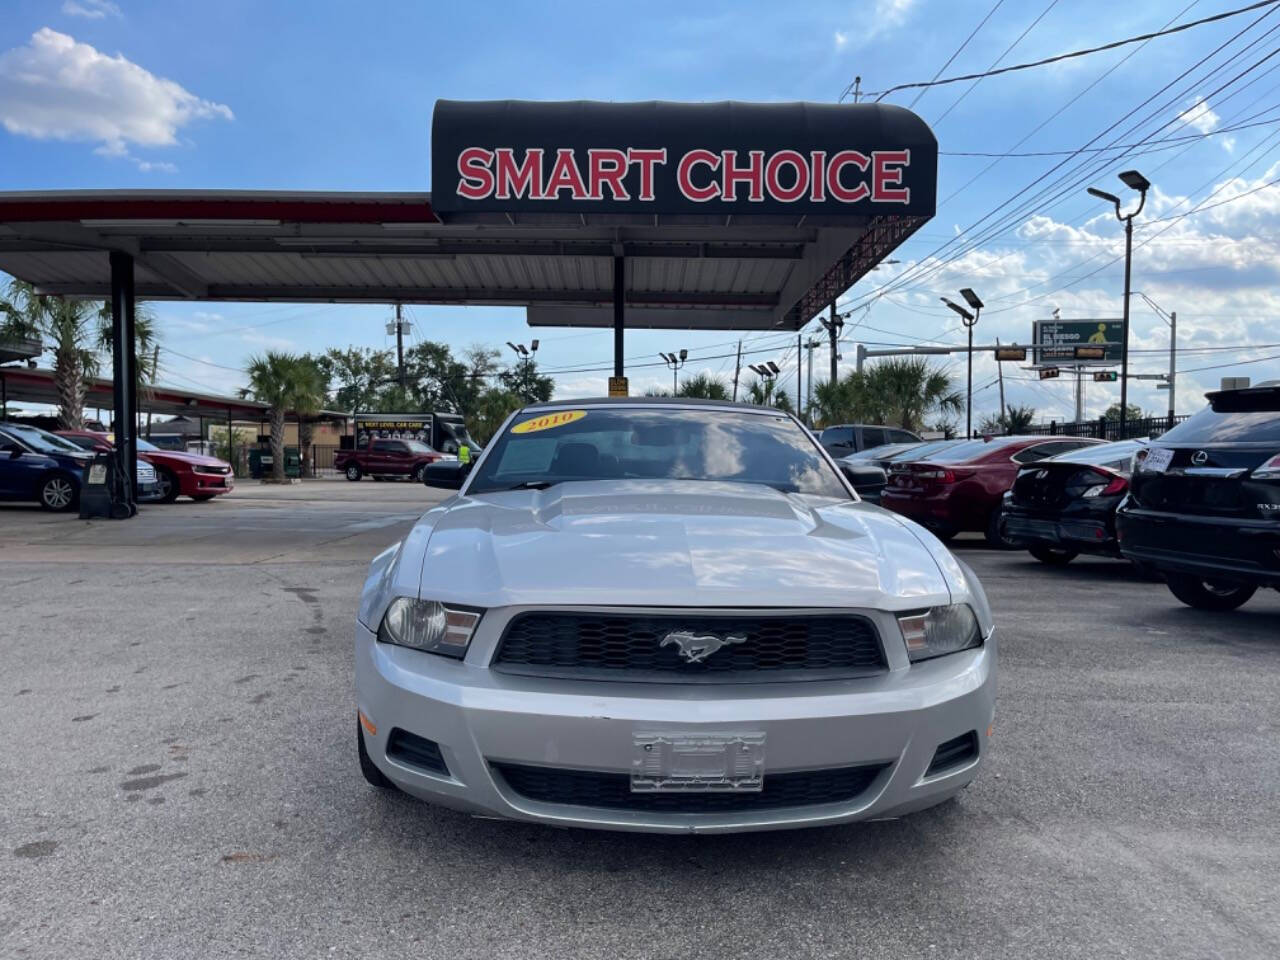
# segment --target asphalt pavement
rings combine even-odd
[[[0,953],[1,957],[447,957],[454,958],[897,957],[1268,958],[1280,955],[1280,593],[1264,593],[1233,615],[1196,613],[1116,561],[1082,559],[1061,571],[963,539],[955,545],[989,590],[1000,636],[1000,690],[993,747],[981,777],[954,802],[900,820],[775,834],[675,837],[563,830],[471,818],[366,786],[355,765],[351,627],[366,563],[437,496],[414,484],[324,481],[280,489],[247,484],[215,502],[151,507],[129,523],[83,522],[16,506],[0,507]]]

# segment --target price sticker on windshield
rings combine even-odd
[[[1147,451],[1146,457],[1142,458],[1138,466],[1141,471],[1147,472],[1164,473],[1172,462],[1174,451],[1168,448],[1152,448]]]
[[[516,425],[510,431],[514,434],[525,434],[558,428],[585,418],[588,412],[584,410],[572,410],[570,411],[562,411],[533,418]]]

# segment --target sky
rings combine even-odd
[[[82,0],[6,0],[0,27],[0,190],[100,188],[215,188],[313,190],[430,190],[430,115],[436,99],[836,101],[856,75],[864,91],[988,70],[1135,36],[1246,5],[1246,0],[1099,2],[1088,0],[886,0],[703,3],[450,3]],[[976,342],[1029,342],[1034,320],[1120,317],[1123,286],[1123,230],[1110,207],[1085,194],[1087,184],[1131,198],[1114,173],[1135,166],[1155,185],[1134,227],[1133,296],[1130,368],[1141,375],[1168,371],[1169,326],[1149,303],[1178,314],[1178,413],[1194,412],[1223,376],[1280,377],[1280,184],[1280,91],[1280,4],[1148,42],[981,81],[891,93],[885,100],[912,108],[933,127],[940,149],[937,216],[845,296],[841,370],[853,364],[855,345],[963,344],[964,330],[938,298],[972,286],[985,302]],[[162,383],[226,393],[240,386],[248,358],[267,349],[319,352],[331,346],[394,346],[385,332],[390,306],[158,303]],[[414,339],[499,347],[537,337],[542,370],[609,366],[612,332],[527,327],[522,309],[408,306]],[[736,334],[630,331],[625,344],[633,393],[672,383],[658,351],[690,351],[683,375],[704,372],[730,379]],[[1033,406],[1039,420],[1072,418],[1074,381],[1044,381],[1012,362],[1003,368],[1007,402]],[[782,386],[794,395],[798,362],[794,334],[743,334],[746,360],[783,366]],[[983,355],[974,362],[974,419],[998,409],[997,365]],[[601,395],[608,372],[557,375],[557,397]],[[1169,401],[1152,380],[1131,383],[1130,401],[1161,414]],[[1119,398],[1118,384],[1087,383],[1085,403],[1091,417]],[[935,360],[963,385],[964,359],[958,355]],[[1131,152],[1054,153],[1139,143]],[[825,345],[812,353],[819,376],[830,364]]]

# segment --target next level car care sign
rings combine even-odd
[[[913,113],[887,105],[683,103],[535,103],[512,101],[473,103],[438,101],[433,122],[432,205],[437,214],[490,213],[642,213],[724,217],[728,214],[840,217],[884,214],[929,216],[934,213],[937,147],[931,131]]]

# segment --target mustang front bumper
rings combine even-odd
[[[888,653],[890,670],[876,676],[852,680],[740,684],[669,684],[549,679],[503,674],[486,666],[495,639],[474,644],[465,662],[379,642],[368,628],[357,622],[355,641],[357,706],[377,731],[364,733],[366,749],[375,765],[401,789],[418,797],[475,814],[565,826],[661,832],[725,832],[813,826],[897,816],[942,802],[973,780],[985,752],[995,701],[995,639],[991,635],[981,647],[908,666],[904,650]],[[532,768],[535,780],[629,775],[637,733],[681,735],[764,734],[764,789],[773,777],[794,779],[803,772],[868,768],[868,779],[856,795],[837,801],[751,807],[749,798],[731,808],[692,812],[646,809],[621,808],[534,798],[518,789]],[[438,745],[439,753],[387,751],[392,737],[407,733]],[[948,763],[937,748],[959,738],[973,746]],[[481,629],[498,630],[509,614],[489,610]],[[520,782],[503,775],[502,768],[524,771]]]

